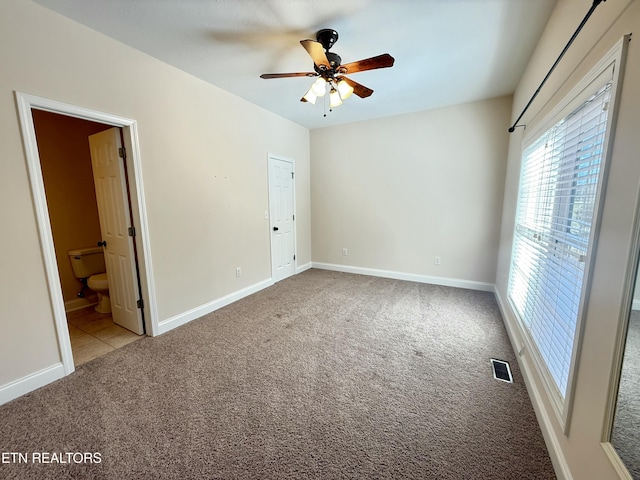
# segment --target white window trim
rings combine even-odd
[[[563,399],[548,369],[528,331],[517,312],[508,295],[507,300],[519,326],[525,346],[531,354],[535,366],[540,375],[544,388],[563,431],[567,435],[569,430],[574,397],[575,384],[579,367],[580,354],[582,343],[584,318],[586,317],[588,301],[591,285],[591,274],[597,250],[597,240],[599,235],[603,202],[607,181],[608,171],[615,133],[615,129],[627,49],[630,36],[626,35],[603,57],[553,109],[538,122],[533,124],[523,138],[522,151],[530,144],[588,98],[591,91],[587,89],[600,77],[612,70],[612,81],[611,102],[601,164],[603,171],[596,195],[594,222],[591,230],[589,251],[587,257],[584,276],[585,280],[576,327],[576,332],[569,373],[565,398]]]

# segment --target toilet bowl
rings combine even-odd
[[[79,297],[84,297],[84,290],[85,286],[97,293],[98,297],[98,304],[94,309],[100,313],[111,313],[111,307],[109,295],[109,287],[103,251],[102,247],[87,247],[69,251],[68,253],[74,275],[80,280],[83,286],[82,290],[78,294]]]
[[[111,306],[110,302],[108,278],[106,273],[101,273],[89,277],[87,281],[87,286],[92,290],[98,294],[98,304],[95,308],[95,311],[106,314],[111,312]]]

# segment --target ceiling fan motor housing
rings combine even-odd
[[[334,53],[330,52],[326,52],[326,56],[332,69],[327,69],[319,67],[315,64],[314,67],[315,71],[325,78],[329,78],[333,76],[337,71],[341,64],[341,57]]]

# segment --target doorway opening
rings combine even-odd
[[[105,242],[104,214],[97,215],[97,191],[101,188],[94,177],[87,181],[87,164],[81,168],[68,158],[75,154],[70,151],[59,152],[53,165],[48,165],[40,151],[42,127],[41,118],[48,117],[54,124],[64,122],[73,124],[87,135],[80,139],[89,148],[89,137],[99,136],[111,131],[116,135],[122,155],[119,161],[123,188],[127,197],[116,215],[125,215],[130,226],[125,229],[132,253],[133,263],[128,272],[120,272],[114,284],[128,285],[127,290],[133,292],[135,308],[140,308],[140,324],[137,332],[153,336],[157,334],[157,317],[148,243],[148,232],[137,137],[137,123],[133,120],[25,94],[16,93],[22,131],[43,256],[63,368],[66,376],[74,371],[74,359],[66,310],[80,312],[69,316],[79,316],[83,307],[94,315],[91,294],[87,300],[76,296],[81,289],[77,280],[69,278],[69,252],[66,247],[74,243],[73,249],[91,246],[97,236],[104,249],[105,263],[118,256],[110,252],[111,242]],[[56,189],[52,186],[57,181],[66,184],[71,193],[92,196],[87,191],[91,189],[96,201],[80,200],[66,192],[67,197],[76,199],[75,205],[67,206],[54,205],[56,196],[65,196],[64,190],[53,193]],[[59,178],[75,169],[84,169],[84,180]],[[87,227],[74,238],[74,232],[66,236],[58,232],[66,230],[67,234],[75,228],[69,226],[84,221]],[[64,143],[70,138],[64,133],[57,148],[65,149]],[[89,172],[95,170],[95,162],[88,160]],[[112,279],[108,278],[108,295],[111,296]],[[82,209],[78,203],[89,203],[89,209]],[[115,344],[127,342],[121,339],[111,341]],[[115,309],[121,297],[116,293]],[[52,170],[54,181],[46,173]],[[94,215],[86,212],[94,210]],[[144,319],[141,313],[144,306]]]
[[[112,279],[117,278],[116,270],[109,272],[105,260],[106,247],[97,247],[98,243],[104,243],[103,226],[106,222],[103,217],[109,213],[109,205],[98,199],[95,180],[96,169],[92,168],[92,154],[90,150],[90,140],[101,133],[108,132],[114,128],[109,125],[36,109],[31,109],[33,118],[58,269],[67,319],[74,364],[77,366],[140,338],[144,331],[144,325],[123,325],[119,310],[112,311],[111,295],[114,288]],[[77,267],[86,263],[83,258],[92,263],[94,270],[90,279]],[[135,287],[134,298],[140,297],[137,271],[129,288]],[[109,289],[98,293],[96,283],[100,278]],[[117,217],[122,213],[130,214],[130,202],[126,201],[125,207],[128,212],[115,212]],[[121,131],[116,129],[119,137]]]

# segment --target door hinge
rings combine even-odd
[[[294,172],[291,172],[292,178],[293,180],[294,176]]]
[[[295,215],[292,215],[292,220],[295,221]]]
[[[144,303],[142,299],[138,299],[140,300],[137,300],[137,308],[142,309],[144,308]]]
[[[126,159],[126,151],[124,147],[119,147],[118,150],[118,154],[120,158]]]
[[[294,253],[293,260],[295,261],[296,260],[296,256]]]
[[[133,227],[128,227],[128,235],[131,237],[135,237],[136,235],[135,228]]]

